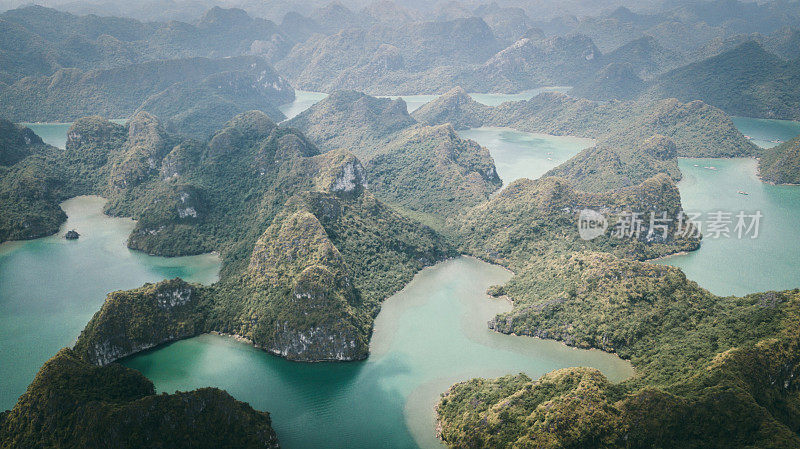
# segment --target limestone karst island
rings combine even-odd
[[[0,449],[800,449],[800,0],[0,0]]]

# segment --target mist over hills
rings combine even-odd
[[[0,447],[135,447],[144,440],[153,447],[278,447],[270,416],[214,388],[158,395],[148,379],[114,362],[166,344],[210,332],[231,335],[290,362],[355,362],[369,358],[373,327],[384,301],[412,281],[421,269],[464,254],[512,269],[509,282],[489,288],[489,294],[511,300],[510,310],[482,323],[495,332],[544,338],[616,354],[631,361],[636,375],[617,384],[591,368],[565,368],[535,380],[522,375],[470,380],[451,386],[436,406],[439,437],[451,447],[658,447],[671,440],[674,447],[796,447],[800,440],[799,290],[724,297],[712,294],[677,268],[649,263],[651,259],[702,248],[699,227],[683,221],[679,157],[758,158],[758,174],[765,183],[800,183],[800,148],[796,138],[770,149],[758,148],[730,116],[800,120],[800,1],[680,0],[568,0],[426,1],[148,0],[143,2],[44,0],[45,7],[0,0],[0,49],[0,242],[41,238],[58,232],[67,218],[59,203],[82,194],[106,197],[105,215],[136,219],[125,244],[131,250],[165,258],[217,252],[222,263],[218,282],[200,286],[177,278],[109,294],[77,338],[46,363],[13,409],[0,414]],[[563,163],[547,165],[539,179],[521,178],[503,187],[491,149],[460,136],[459,131],[481,127],[509,128],[516,132],[596,139]],[[585,239],[576,225],[584,208],[603,212],[613,225],[631,214],[665,214],[663,235],[652,220],[631,239],[617,239],[607,227],[594,239]],[[20,122],[70,122],[64,149],[51,146]],[[438,95],[411,113],[404,95]],[[418,367],[402,366],[402,375],[414,376]],[[566,93],[538,87],[566,86]]]

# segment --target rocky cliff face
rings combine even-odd
[[[107,151],[118,146],[120,142],[125,140],[126,130],[124,126],[119,125],[97,116],[81,118],[75,121],[69,129],[67,133],[66,149],[73,151],[100,146],[104,146]]]
[[[44,145],[41,139],[32,131],[28,128],[18,126],[6,120],[0,118],[0,166],[8,166],[13,165],[31,154]]]
[[[342,91],[334,93],[290,121],[289,126],[299,128],[324,151],[345,147],[362,161],[371,190],[380,198],[410,209],[444,216],[483,201],[501,185],[488,150],[470,141],[459,138],[451,124],[439,126],[421,126],[409,115],[404,101],[372,97],[358,92]],[[443,123],[451,122],[446,119],[454,116],[471,118],[477,109],[488,108],[475,102],[462,89],[456,88],[436,101],[433,108],[423,107],[422,118]],[[357,167],[344,166],[343,179],[359,179]],[[352,181],[332,189],[335,190],[353,188]],[[457,121],[464,126],[473,126],[474,121]],[[470,111],[465,113],[460,108]]]
[[[140,112],[130,119],[127,126],[128,130],[127,139],[121,155],[116,160],[111,169],[110,181],[113,189],[129,189],[139,184],[159,169],[163,158],[168,150],[166,133],[160,121],[150,113]]]
[[[260,289],[255,295],[270,295],[283,304],[280,312],[269,327],[275,329],[260,338],[261,332],[256,333],[254,342],[273,353],[293,360],[310,361],[333,360],[355,360],[365,358],[368,351],[367,341],[359,324],[360,312],[353,307],[360,301],[352,282],[352,276],[342,256],[315,215],[305,210],[298,211],[280,218],[266,230],[257,243],[250,260],[249,268],[250,282],[270,288],[270,293]]]
[[[75,346],[75,351],[85,360],[96,365],[103,366],[121,358],[164,343],[190,337],[202,331],[204,318],[201,312],[201,294],[198,288],[178,279],[149,284],[134,290],[110,293],[100,311],[96,313],[81,334]]]

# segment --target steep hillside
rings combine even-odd
[[[46,145],[30,129],[18,126],[8,121],[0,119],[0,241],[36,238],[57,232],[61,223],[67,218],[57,203],[66,198],[66,194],[62,189],[63,180],[59,177],[58,168],[47,163],[48,155],[55,153],[57,149]]]
[[[684,101],[700,99],[731,114],[755,117],[798,120],[800,115],[800,64],[797,60],[785,61],[763,49],[759,44],[750,41],[730,50],[704,60],[673,70],[658,77],[643,95],[649,98],[675,97]]]
[[[198,57],[218,58],[254,54],[262,55],[272,61],[283,57],[295,42],[291,36],[284,33],[271,21],[249,16],[242,10],[215,7],[205,12],[197,22],[187,23],[177,21],[161,22],[143,22],[129,18],[113,17],[109,14],[79,16],[40,6],[28,6],[0,13],[0,28],[5,39],[0,41],[0,80],[10,85],[26,76],[49,76],[59,69],[77,68],[83,71],[117,68],[143,62],[167,59]]]
[[[759,159],[759,163],[758,172],[761,179],[767,182],[778,184],[800,184],[800,137],[799,137],[772,148],[762,150]]]
[[[542,39],[524,37],[496,54],[482,64],[480,68],[460,80],[470,91],[485,92],[513,92],[548,85],[569,85],[584,78],[602,67],[602,55],[590,38],[579,35],[567,37],[553,37]]]
[[[206,129],[218,124],[226,112],[241,112],[249,110],[248,106],[257,106],[277,119],[283,118],[276,106],[294,99],[294,90],[265,62],[256,56],[220,59],[193,58],[142,63],[116,69],[83,71],[76,69],[61,69],[51,76],[25,78],[0,91],[0,114],[16,121],[67,121],[90,115],[120,118],[130,117],[141,105],[166,119],[174,117],[179,125],[199,119]],[[223,105],[226,109],[215,111]]]
[[[0,445],[11,448],[36,447],[101,447],[112,448],[143,447],[149,448],[172,447],[220,448],[279,448],[278,442],[268,413],[254,410],[248,405],[215,388],[207,388],[186,392],[156,395],[153,384],[137,371],[116,364],[105,367],[98,367],[81,360],[74,351],[66,348],[60,351],[42,367],[34,380],[12,410],[0,414]]]
[[[501,184],[488,150],[470,141],[459,138],[451,125],[431,127],[418,125],[408,113],[404,101],[372,97],[356,92],[345,91],[334,93],[286,123],[302,131],[323,150],[345,148],[352,152],[363,162],[369,179],[370,190],[384,200],[411,210],[446,217],[486,200]]]
[[[527,101],[507,102],[495,107],[479,104],[460,89],[455,89],[414,111],[413,117],[425,124],[452,123],[460,128],[483,126],[495,126],[515,128],[522,131],[596,138],[598,142],[596,146],[583,151],[545,175],[565,177],[581,189],[598,192],[636,185],[658,173],[665,173],[674,180],[681,179],[677,166],[677,157],[725,157],[758,155],[760,150],[737,130],[730,118],[718,109],[698,101],[684,104],[672,99],[650,102],[618,101],[602,102],[576,98],[558,93],[542,93]]]
[[[347,27],[334,34],[313,36],[307,41],[294,47],[285,59],[276,64],[276,68],[291,80],[296,87],[306,90],[331,92],[337,90],[354,89],[377,94],[413,94],[442,92],[452,87],[454,78],[466,70],[472,70],[473,66],[482,63],[501,48],[491,30],[482,19],[474,17],[438,22],[416,22],[403,27],[376,25],[370,28]]]
[[[741,297],[720,298],[699,287],[676,268],[637,261],[676,251],[697,248],[699,241],[692,227],[681,233],[680,200],[676,187],[666,176],[660,175],[637,186],[599,195],[578,192],[558,177],[516,181],[489,202],[474,209],[456,226],[470,252],[508,266],[516,274],[507,284],[490,288],[491,295],[507,295],[513,302],[513,309],[488,323],[495,331],[559,340],[571,346],[602,349],[632,360],[637,375],[621,384],[612,384],[597,369],[571,368],[552,372],[535,381],[521,374],[491,380],[475,379],[455,385],[443,395],[437,407],[440,436],[449,447],[508,447],[531,444],[546,447],[580,446],[599,447],[649,447],[670,440],[670,447],[794,447],[799,441],[794,429],[800,397],[793,385],[797,364],[799,299],[797,291],[760,293]],[[580,239],[577,223],[582,207],[603,213],[609,227],[591,240]],[[627,213],[642,213],[642,228],[621,238],[614,236]],[[650,212],[669,218],[664,227],[648,224]]]
[[[634,67],[628,63],[613,63],[604,67],[589,78],[579,81],[570,91],[570,95],[577,97],[595,100],[630,100],[636,98],[645,87],[644,81],[638,76]]]

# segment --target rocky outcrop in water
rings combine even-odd
[[[204,317],[201,309],[202,303],[202,293],[199,287],[191,285],[179,279],[175,279],[153,284],[149,284],[134,290],[116,292],[109,294],[99,312],[93,317],[79,337],[74,350],[85,360],[93,364],[103,366],[126,356],[172,341],[183,339],[200,333],[203,329]]]
[[[64,236],[65,239],[70,240],[77,240],[80,236],[80,235],[77,231],[73,230],[69,230]]]

